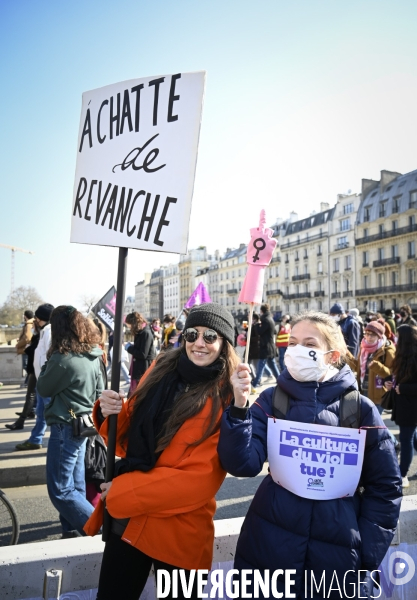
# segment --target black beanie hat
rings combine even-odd
[[[31,310],[25,310],[24,312],[24,316],[28,319],[33,319],[34,315],[33,311]]]
[[[204,326],[212,329],[222,336],[234,347],[235,332],[234,329],[235,326],[233,317],[229,311],[219,304],[215,303],[208,303],[206,304],[197,305],[192,307],[187,318],[184,326],[184,330],[191,327]]]
[[[54,309],[54,306],[50,304],[46,303],[41,305],[40,305],[35,312],[35,317],[42,321],[49,322],[51,313]]]

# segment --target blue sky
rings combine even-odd
[[[404,173],[416,169],[417,41],[415,34],[417,4],[412,2],[309,0],[289,1],[164,1],[120,0],[116,3],[100,0],[61,2],[33,0],[4,0],[0,5],[0,76],[2,80],[0,154],[1,183],[0,204],[0,242],[34,251],[34,255],[16,253],[15,285],[34,285],[45,300],[54,304],[78,303],[82,293],[101,295],[116,281],[117,249],[70,244],[70,215],[82,92],[126,79],[206,69],[207,80],[188,247],[202,245],[223,250],[248,241],[248,231],[257,221],[260,209],[265,208],[270,223],[294,210],[302,217],[319,208],[320,201],[335,203],[337,194],[360,190],[362,177],[377,179],[382,168]],[[133,294],[135,283],[154,267],[176,261],[178,256],[130,250],[126,291]],[[0,305],[10,292],[10,251],[0,248]]]

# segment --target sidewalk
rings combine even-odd
[[[26,394],[26,388],[22,388],[18,385],[4,385],[0,390],[0,488],[15,487],[44,484],[46,480],[45,466],[46,462],[46,450],[49,437],[49,429],[47,429],[44,439],[42,449],[30,451],[16,451],[15,446],[29,438],[31,430],[35,423],[34,419],[26,420],[24,430],[11,431],[4,427],[6,423],[14,423],[18,417],[15,413],[22,410]]]
[[[43,448],[39,450],[27,451],[15,451],[15,445],[29,439],[31,430],[35,422],[34,420],[27,420],[23,430],[11,431],[4,427],[6,423],[13,423],[17,418],[14,412],[22,410],[26,392],[26,388],[21,388],[17,385],[4,385],[0,390],[0,488],[18,487],[32,485],[46,484],[46,450],[49,437],[49,428],[47,428],[43,443]],[[417,494],[417,455],[415,453],[409,474],[410,487],[403,490],[405,496]],[[386,425],[398,439],[399,429],[390,419],[390,414],[383,414],[383,418]],[[259,387],[260,392],[274,385],[272,378],[267,384]],[[258,394],[249,396],[251,405],[257,398]]]

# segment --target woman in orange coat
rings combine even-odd
[[[155,570],[185,569],[187,578],[191,569],[211,569],[214,535],[213,517],[215,510],[215,496],[225,476],[217,455],[220,417],[232,396],[230,377],[239,362],[234,350],[234,321],[229,312],[220,305],[212,303],[193,307],[185,323],[182,347],[160,354],[156,362],[143,377],[134,395],[126,402],[116,393],[110,390],[103,392],[94,411],[100,434],[107,438],[107,416],[119,413],[117,454],[123,458],[116,465],[116,476],[111,483],[101,484],[107,509],[113,518],[111,533],[104,550],[97,600],[138,600],[145,585],[153,563]],[[88,534],[96,534],[101,522],[98,508],[84,528]],[[191,598],[197,598],[195,584]],[[178,598],[183,598],[180,584]]]

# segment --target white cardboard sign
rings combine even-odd
[[[267,438],[269,467],[274,481],[300,497],[318,500],[327,500],[349,496],[353,496],[359,482],[364,454],[366,431],[339,427],[302,423],[278,419],[269,418]]]
[[[138,79],[121,82],[83,93],[72,208],[71,242],[179,253],[186,253],[205,81],[205,72],[194,72]]]

